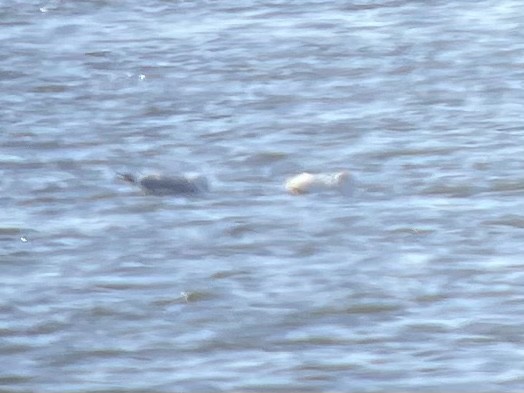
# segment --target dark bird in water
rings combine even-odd
[[[150,175],[138,178],[132,174],[126,173],[119,173],[118,175],[121,180],[129,183],[138,185],[146,194],[155,195],[188,195],[201,193],[209,190],[208,181],[203,175],[185,176],[172,176]]]

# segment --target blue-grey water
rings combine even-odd
[[[262,0],[26,1],[0,0],[0,386],[2,392],[181,392],[242,391],[373,392],[410,391],[519,392],[524,388],[524,3],[516,0],[449,1],[365,0]],[[206,173],[212,191],[199,197],[156,197],[118,180],[118,172],[173,174]],[[358,183],[353,197],[331,194],[288,196],[283,186],[285,179],[302,171],[330,171],[350,169]]]

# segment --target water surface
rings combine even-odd
[[[524,175],[523,5],[516,1],[443,1],[434,3],[401,1],[162,1],[53,1],[0,1],[0,147],[0,277],[0,388],[7,391],[76,392],[125,391],[171,392],[218,391],[523,391],[523,307]],[[139,173],[205,173],[211,182],[212,192],[199,198],[153,197],[117,180],[117,172]],[[284,179],[301,171],[330,171],[351,169],[359,184],[354,198],[333,194],[298,197],[285,194]]]

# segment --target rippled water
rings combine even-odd
[[[524,387],[524,318],[524,259],[520,248],[524,240],[524,112],[524,5],[518,1],[242,1],[4,1],[0,1],[0,190],[0,275],[0,390],[53,392],[180,391],[522,391]],[[117,172],[204,173],[209,177],[213,191],[198,198],[154,197],[117,180]],[[351,169],[359,184],[351,199],[335,194],[288,196],[282,185],[287,177],[302,171],[329,171]]]

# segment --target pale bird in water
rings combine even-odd
[[[207,179],[202,175],[189,175],[173,176],[151,175],[138,178],[131,174],[127,173],[118,173],[120,179],[129,183],[138,185],[146,194],[155,195],[184,195],[197,194],[203,192],[208,191],[209,187]]]
[[[354,183],[351,174],[347,171],[340,171],[342,172],[328,173],[312,173],[304,172],[288,179],[285,184],[286,190],[292,194],[297,195],[301,194],[314,193],[329,191],[337,191],[345,195],[351,195],[354,188]]]

